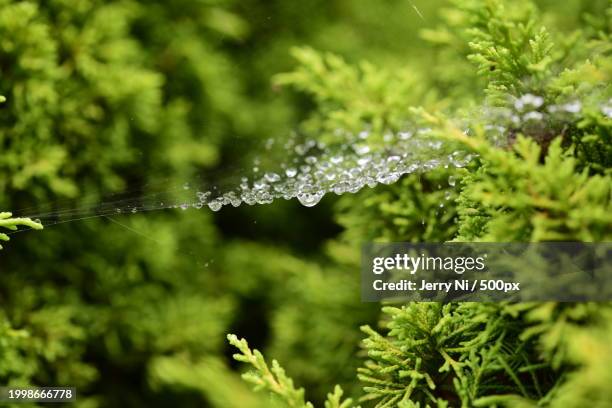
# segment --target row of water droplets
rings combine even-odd
[[[555,104],[547,104],[543,97],[527,93],[517,98],[513,99],[507,107],[489,107],[482,110],[486,120],[485,130],[490,141],[499,146],[506,145],[513,140],[514,136],[519,133],[536,138],[552,132],[554,137],[556,132],[560,132],[564,125],[571,123],[576,123],[583,113],[584,107],[582,102],[578,99],[571,99],[563,103]],[[612,118],[612,99],[598,106],[601,114],[609,118]]]
[[[216,212],[225,206],[268,204],[278,199],[296,199],[305,206],[314,206],[327,194],[355,193],[365,187],[374,187],[379,184],[392,184],[407,174],[426,171],[441,167],[464,167],[474,156],[465,152],[450,150],[449,146],[433,138],[431,129],[412,125],[399,132],[382,136],[366,131],[353,134],[338,129],[332,139],[337,142],[328,145],[316,140],[305,140],[294,137],[279,142],[271,139],[267,141],[261,155],[273,164],[255,160],[251,169],[239,169],[238,177],[228,173],[227,168],[220,170],[219,175],[208,175],[212,182],[197,182],[181,185],[172,184],[170,190],[165,182],[135,191],[116,194],[101,202],[97,195],[75,207],[71,206],[59,207],[53,203],[46,207],[32,207],[39,211],[34,214],[24,210],[22,216],[41,220],[46,225],[93,217],[158,210],[170,208],[199,209],[207,207]],[[606,118],[612,118],[612,99],[600,103],[569,99],[563,103],[550,104],[542,97],[530,93],[512,99],[504,108],[484,106],[455,123],[469,136],[476,123],[483,125],[488,139],[495,145],[506,147],[513,142],[516,134],[521,133],[532,137],[556,135],[570,124],[576,124],[585,114],[585,110],[597,112]],[[451,173],[448,183],[451,187],[455,184],[455,176]]]
[[[393,184],[404,175],[416,172],[423,172],[440,167],[463,167],[473,159],[474,155],[460,150],[448,151],[441,141],[430,137],[431,129],[422,127],[384,135],[381,142],[369,142],[373,135],[368,131],[352,134],[337,130],[337,137],[346,141],[340,145],[327,145],[321,141],[309,140],[298,142],[293,137],[282,146],[281,152],[285,160],[273,171],[262,171],[260,160],[255,160],[249,176],[243,176],[237,186],[223,191],[213,190],[196,190],[194,200],[173,206],[183,209],[208,207],[213,211],[218,211],[225,206],[237,207],[244,203],[248,205],[272,203],[276,199],[297,199],[303,206],[313,207],[328,193],[338,194],[355,193],[365,187],[374,187],[379,184]],[[508,144],[515,133],[519,132],[536,136],[539,131],[546,130],[554,123],[574,122],[584,108],[579,100],[571,100],[562,104],[545,104],[544,98],[529,93],[515,99],[505,108],[484,108],[481,115],[486,124],[485,129],[490,140],[499,145]],[[602,114],[612,118],[612,99],[600,106]],[[266,143],[267,151],[275,144],[271,138]],[[468,123],[463,131],[468,135],[471,131]],[[191,186],[185,183],[184,190],[191,190]]]
[[[298,143],[292,139],[283,146],[287,160],[274,171],[261,171],[259,161],[255,161],[250,177],[242,177],[238,186],[220,194],[213,191],[196,191],[196,202],[179,204],[181,209],[209,207],[212,211],[218,211],[224,206],[230,205],[236,207],[244,203],[248,205],[272,203],[276,199],[290,200],[295,198],[303,205],[309,207],[315,206],[328,192],[340,195],[347,193],[355,193],[365,187],[374,187],[379,184],[393,184],[404,175],[421,171],[426,171],[442,166],[464,167],[474,156],[458,151],[445,153],[441,141],[428,140],[426,136],[431,130],[424,127],[412,131],[385,134],[381,147],[374,148],[367,142],[371,132],[364,131],[354,136],[350,136],[342,146],[328,146],[320,141],[306,140]],[[185,189],[189,189],[190,185],[185,185]]]

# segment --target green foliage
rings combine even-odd
[[[81,208],[100,201],[100,196],[136,186],[172,188],[171,174],[182,183],[227,158],[247,167],[251,147],[263,138],[287,134],[303,118],[298,132],[340,148],[349,135],[366,131],[372,148],[387,148],[387,133],[429,127],[431,137],[479,155],[466,169],[443,168],[403,177],[399,182],[326,201],[305,213],[286,203],[216,215],[201,211],[109,217],[58,225],[15,241],[3,255],[0,279],[0,380],[7,385],[73,384],[79,387],[77,406],[205,406],[255,408],[273,406],[348,408],[357,401],[364,406],[434,407],[483,406],[535,407],[606,406],[610,398],[610,304],[454,304],[414,303],[383,308],[359,302],[359,245],[364,241],[478,241],[609,240],[611,228],[611,118],[602,108],[610,105],[612,7],[605,1],[540,2],[488,0],[456,0],[450,4],[401,2],[237,1],[0,1],[0,93],[8,96],[0,108],[0,207],[38,206],[38,212],[59,210],[47,200]],[[267,365],[261,354],[233,335],[229,339],[252,370],[246,380],[275,396],[273,403],[263,394],[251,394],[226,358],[224,333],[234,332],[284,363]],[[553,106],[580,101],[580,112],[546,116],[546,121],[512,121],[516,100],[529,92],[545,101],[533,111],[544,114]],[[330,223],[330,208],[343,231],[338,236],[308,229],[308,225]],[[36,226],[3,214],[0,227]],[[487,125],[505,128],[505,140],[494,140]],[[254,224],[253,213],[268,221],[266,229]],[[289,48],[299,64],[290,73],[277,74],[292,67]],[[304,244],[309,238],[319,244],[313,249]]]
[[[442,124],[441,133],[447,140],[458,141],[478,154],[483,165],[463,180],[463,188],[458,198],[459,234],[455,239],[461,241],[505,242],[572,241],[598,242],[610,239],[610,226],[612,222],[612,196],[610,176],[590,175],[588,169],[578,171],[578,160],[568,151],[562,150],[560,138],[554,139],[545,156],[544,163],[540,163],[543,149],[531,139],[520,136],[509,151],[493,147],[482,136],[468,137],[457,129]]]
[[[342,237],[349,242],[369,241],[386,242],[408,241],[413,242],[445,242],[455,236],[457,229],[456,219],[457,215],[453,202],[457,197],[457,181],[461,178],[448,169],[433,169],[426,174],[407,175],[391,187],[380,186],[374,191],[359,193],[362,199],[357,202],[351,199],[341,199],[337,206],[337,220],[347,227]]]
[[[371,133],[366,142],[380,148],[385,133],[422,126],[430,129],[430,136],[477,156],[466,169],[438,169],[422,175],[408,175],[395,184],[341,198],[336,206],[337,219],[345,228],[340,242],[355,246],[364,241],[482,241],[486,242],[609,241],[612,228],[612,181],[610,173],[610,116],[604,109],[612,96],[610,86],[609,22],[598,14],[610,15],[612,8],[604,4],[585,4],[585,20],[569,34],[541,24],[559,14],[538,10],[531,1],[516,2],[459,0],[442,12],[445,25],[422,32],[423,38],[436,45],[433,66],[428,76],[416,62],[411,66],[414,76],[395,76],[385,68],[372,69],[370,65],[351,66],[336,56],[298,48],[294,53],[301,65],[294,72],[277,77],[280,84],[290,85],[311,96],[319,109],[304,122],[304,131],[329,143],[343,143],[342,129],[352,134],[367,128]],[[609,406],[607,385],[610,369],[594,356],[605,351],[604,339],[609,333],[609,304],[461,304],[413,303],[399,307],[384,307],[379,330],[364,325],[363,348],[368,357],[358,375],[363,391],[360,401],[370,407],[487,407],[584,406],[590,394],[598,406]],[[511,119],[526,112],[516,102],[524,95],[537,95],[543,100],[532,109],[542,121]],[[557,106],[578,100],[581,107],[570,115],[554,113]],[[495,138],[490,128],[503,127],[505,139]],[[410,109],[395,100],[398,96],[408,104],[425,106]]]
[[[275,82],[279,85],[290,85],[294,88],[311,95],[319,108],[320,115],[316,114],[304,124],[305,130],[323,140],[329,134],[333,135],[338,129],[348,132],[361,132],[366,123],[374,134],[381,135],[385,132],[400,130],[405,121],[405,113],[404,106],[423,95],[424,91],[420,89],[418,76],[406,69],[389,71],[364,61],[357,66],[348,65],[342,58],[330,53],[323,55],[310,48],[295,48],[292,53],[300,65],[295,71],[278,75]]]
[[[537,28],[533,3],[526,1],[513,3],[509,10],[502,1],[473,2],[463,1],[456,3],[468,16],[469,29],[466,31],[471,38],[470,47],[473,53],[467,57],[478,66],[478,74],[486,77],[488,85],[486,91],[492,102],[502,104],[506,102],[508,95],[520,95],[528,93],[542,94],[543,90],[541,85],[545,78],[553,74],[550,65],[555,59],[552,54],[553,44],[545,28]]]
[[[272,368],[269,367],[262,354],[257,350],[251,350],[248,345],[245,339],[239,339],[234,335],[229,334],[227,337],[230,344],[238,348],[241,354],[234,354],[234,358],[239,361],[249,364],[253,367],[253,371],[243,374],[243,378],[247,381],[255,385],[255,389],[268,391],[274,396],[280,399],[285,406],[296,408],[313,408],[313,404],[304,400],[304,389],[300,388],[296,389],[291,379],[286,375],[285,371],[276,360],[272,360]],[[324,404],[325,408],[347,408],[352,406],[352,399],[342,399],[343,393],[342,389],[337,385],[333,392],[329,393]]]
[[[487,395],[518,393],[525,397],[538,396],[549,386],[542,373],[546,374],[546,364],[538,359],[534,352],[534,343],[520,339],[521,327],[502,305],[463,303],[457,305],[433,303],[413,303],[401,308],[386,307],[382,310],[391,318],[386,325],[387,333],[385,337],[367,326],[362,329],[369,337],[363,342],[370,359],[360,371],[359,378],[364,384],[365,399],[380,399],[376,407],[401,406],[436,406],[440,407],[453,406],[467,407],[485,405]]]
[[[150,363],[147,374],[152,389],[161,394],[166,393],[194,390],[198,390],[204,394],[213,406],[222,406],[234,408],[246,407],[261,408],[271,407],[271,400],[264,395],[252,393],[248,385],[233,373],[221,359],[214,357],[206,357],[195,361],[184,355],[176,355],[174,356],[159,356]]]
[[[569,324],[563,337],[565,344],[568,362],[578,367],[574,372],[569,373],[565,382],[556,390],[555,398],[551,400],[551,406],[556,407],[581,406],[589,405],[595,407],[607,407],[612,397],[609,386],[611,380],[610,359],[610,337],[612,333],[612,326],[610,322],[611,308],[600,307],[590,315],[597,319],[598,324],[593,326],[588,330],[584,330],[578,323]]]
[[[93,3],[83,2],[78,8],[60,0],[42,8],[34,2],[19,2],[3,1],[1,5],[0,28],[4,40],[1,51],[6,68],[0,80],[0,88],[8,100],[1,114],[0,142],[4,144],[11,140],[11,153],[1,157],[0,169],[10,177],[3,178],[1,189],[29,190],[38,197],[43,199],[51,194],[73,198],[91,182],[99,182],[112,191],[123,186],[113,169],[117,167],[135,160],[135,152],[128,148],[131,132],[150,132],[156,127],[154,121],[161,103],[160,88],[163,80],[159,75],[141,66],[142,51],[133,40],[128,39],[128,23],[133,13],[126,4],[113,4],[97,7],[90,13]],[[127,76],[133,78],[124,87],[116,87],[117,81]],[[59,33],[53,30],[53,24],[62,24],[71,28]],[[68,157],[79,157],[67,169],[64,163]],[[75,179],[82,174],[90,175],[84,180]],[[113,142],[122,149],[109,149]]]
[[[292,380],[286,376],[284,369],[280,366],[276,360],[272,360],[272,368],[269,367],[261,353],[256,349],[251,351],[245,339],[240,340],[234,335],[228,335],[228,341],[240,350],[241,354],[235,354],[234,358],[239,361],[249,364],[254,368],[254,371],[242,375],[245,380],[254,384],[256,390],[265,390],[280,398],[288,407],[305,408],[311,408],[314,406],[309,402],[305,402],[304,397],[304,390],[295,388]]]
[[[301,385],[307,388],[313,401],[323,400],[330,387],[325,379],[334,378],[334,383],[338,383],[351,395],[359,390],[352,378],[360,362],[353,357],[359,350],[360,333],[359,326],[365,322],[375,322],[377,315],[377,305],[361,304],[359,298],[359,282],[355,278],[354,272],[359,264],[359,248],[334,242],[325,247],[326,259],[317,263],[304,261],[300,258],[256,245],[237,244],[227,248],[227,257],[223,259],[224,271],[229,280],[226,285],[241,293],[244,298],[249,299],[248,307],[263,307],[268,315],[271,337],[267,346],[267,352],[275,356],[278,360],[285,361],[284,367],[300,380]],[[244,275],[243,270],[250,271],[249,276]],[[251,253],[258,253],[260,257],[253,257]],[[269,307],[280,303],[283,307]]]
[[[138,186],[138,195],[170,189],[217,165],[221,155],[250,166],[249,149],[263,139],[289,133],[290,119],[301,114],[302,108],[288,97],[275,95],[268,79],[289,64],[287,39],[318,43],[311,31],[298,29],[304,16],[287,8],[284,2],[266,4],[262,20],[252,19],[252,9],[242,10],[242,2],[160,1],[6,1],[0,1],[0,65],[0,93],[7,96],[0,110],[0,208],[22,209],[19,214],[55,212],[67,208],[89,208],[109,194]],[[311,330],[317,315],[294,322],[292,317],[309,294],[295,284],[290,296],[282,292],[288,276],[297,282],[299,273],[312,274],[311,285],[324,286],[314,278],[323,274],[314,261],[300,260],[289,251],[250,243],[243,237],[232,242],[221,233],[212,216],[204,211],[171,212],[98,218],[49,226],[43,234],[27,234],[2,255],[0,301],[7,330],[1,335],[4,342],[2,383],[27,385],[74,384],[79,387],[79,406],[166,406],[168,394],[187,404],[227,407],[234,396],[230,388],[240,377],[221,362],[206,372],[204,362],[223,361],[224,333],[242,326],[242,315],[248,304],[286,304],[285,313],[269,313],[266,305],[248,318],[270,328],[268,344],[288,356],[293,347],[303,347],[302,359],[316,361],[322,368],[303,372],[308,384],[326,382],[326,364],[337,367],[338,381],[349,382],[358,361],[343,365],[358,347],[358,324],[375,319],[375,307],[360,306],[348,267],[332,283],[347,284],[343,296],[355,313],[329,342],[341,348],[336,361],[320,350]],[[323,23],[333,11],[330,5],[324,13],[315,1],[301,4],[312,13],[308,24]],[[296,218],[295,206],[271,214],[275,220]],[[328,330],[344,314],[339,310],[318,324]],[[173,376],[158,375],[164,357],[173,363]],[[284,23],[269,37],[269,17]],[[278,237],[291,228],[291,223],[275,226]],[[209,383],[194,383],[195,374],[208,375]],[[243,407],[262,402],[256,397],[245,397]],[[252,251],[266,253],[268,258],[252,257]],[[314,310],[329,308],[324,302],[317,303]],[[359,50],[350,40],[346,47]],[[313,209],[327,219],[326,211]]]

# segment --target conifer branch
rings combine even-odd
[[[28,218],[11,218],[13,213],[7,212],[0,212],[0,228],[4,228],[12,231],[16,231],[19,226],[23,226],[38,230],[44,229],[41,223],[32,220]],[[0,233],[0,241],[9,241],[9,236],[4,233]],[[0,249],[4,248],[0,244]]]
[[[292,379],[287,376],[284,370],[276,360],[272,360],[272,367],[270,368],[261,353],[255,349],[251,350],[245,339],[239,339],[236,335],[230,334],[227,337],[230,344],[238,348],[241,353],[232,355],[234,359],[250,365],[255,369],[243,374],[243,378],[247,381],[255,385],[255,390],[258,391],[262,390],[267,391],[284,403],[287,407],[294,408],[314,408],[313,404],[305,400],[304,392],[304,388],[295,388]],[[353,407],[351,398],[342,400],[343,392],[341,387],[336,385],[333,392],[329,393],[325,402],[325,408],[349,408]]]
[[[290,407],[301,408],[313,408],[310,403],[304,401],[304,390],[295,388],[291,379],[287,377],[285,373],[276,360],[272,361],[272,369],[270,369],[263,356],[258,350],[251,350],[248,345],[246,339],[238,339],[237,336],[230,334],[227,337],[230,344],[236,347],[240,350],[241,354],[233,354],[234,359],[251,365],[255,370],[243,374],[243,378],[247,381],[255,385],[255,391],[266,390],[278,397]]]

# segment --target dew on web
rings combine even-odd
[[[440,140],[429,140],[424,136],[432,132],[428,127],[395,133],[388,133],[383,137],[386,142],[383,146],[374,147],[363,142],[372,135],[369,131],[361,131],[351,139],[345,131],[337,132],[349,139],[344,144],[331,146],[312,140],[300,142],[289,141],[283,145],[285,160],[274,170],[259,171],[264,166],[259,158],[254,161],[253,171],[248,177],[243,175],[237,185],[217,192],[211,191],[198,191],[196,195],[198,204],[193,208],[201,208],[204,203],[211,211],[218,211],[228,205],[236,207],[243,203],[250,205],[271,203],[278,199],[290,200],[295,199],[306,207],[312,207],[318,204],[328,192],[338,195],[357,192],[366,187],[373,188],[380,184],[394,184],[404,175],[420,171],[432,170],[442,165],[447,166],[464,167],[474,156],[458,151],[447,152]],[[268,141],[267,146],[274,145]]]
[[[328,194],[342,195],[356,193],[362,189],[397,183],[404,175],[427,172],[439,168],[451,169],[465,167],[477,157],[473,153],[453,148],[433,137],[431,128],[406,125],[403,130],[376,135],[369,129],[353,134],[341,128],[331,134],[343,143],[327,143],[310,139],[300,141],[296,134],[284,142],[267,138],[262,147],[264,154],[255,158],[250,166],[238,170],[238,178],[221,169],[219,177],[213,176],[208,184],[197,180],[176,184],[169,191],[167,185],[160,192],[143,193],[143,187],[136,190],[131,195],[104,202],[96,201],[81,207],[30,215],[31,218],[41,218],[44,224],[51,218],[55,224],[88,217],[115,215],[171,208],[186,210],[207,208],[216,212],[227,206],[269,204],[277,200],[295,200],[307,207],[314,207]],[[475,133],[475,123],[481,124],[487,138],[494,146],[505,147],[512,143],[518,133],[536,137],[551,128],[561,129],[576,121],[585,109],[585,103],[574,98],[553,105],[539,95],[526,94],[509,101],[506,107],[484,106],[469,117],[456,121],[457,126],[468,136]],[[612,117],[612,98],[596,108],[606,117]],[[458,177],[452,174],[447,179],[447,186],[456,187]],[[449,200],[453,197],[447,192],[444,199]]]
[[[393,184],[406,174],[429,171],[438,168],[463,168],[477,156],[461,150],[449,151],[444,142],[428,137],[432,129],[419,127],[400,131],[394,134],[388,132],[383,135],[383,147],[365,142],[373,137],[368,129],[353,135],[339,128],[334,134],[347,140],[340,146],[328,146],[324,143],[311,140],[300,142],[289,140],[283,144],[285,159],[277,171],[265,171],[261,177],[258,173],[262,164],[256,159],[251,177],[243,177],[239,187],[220,194],[207,194],[205,201],[211,210],[216,211],[229,204],[236,207],[242,203],[249,205],[270,203],[277,199],[296,199],[306,207],[316,206],[328,192],[340,195],[357,192],[366,187],[372,188],[380,184]],[[484,128],[487,136],[494,144],[503,146],[511,142],[513,135],[520,131],[526,134],[540,131],[540,127],[552,119],[562,122],[581,112],[583,108],[581,101],[573,100],[557,105],[547,104],[543,97],[526,93],[512,102],[509,108],[486,108],[483,117],[487,123]],[[601,108],[606,115],[612,114],[611,103]],[[456,176],[452,175],[448,179],[448,186],[456,186]],[[466,135],[472,134],[469,126],[463,130]],[[269,140],[265,143],[268,148],[275,144]],[[448,192],[444,198],[448,200],[452,197]]]
[[[222,208],[223,204],[222,202],[217,199],[213,200],[208,203],[208,207],[213,211],[218,211]]]

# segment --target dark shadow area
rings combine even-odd
[[[259,205],[249,206],[243,203],[240,207],[234,208],[228,205],[215,214],[215,223],[225,238],[229,240],[239,238],[291,248],[293,252],[301,254],[311,254],[319,250],[324,242],[338,235],[343,229],[333,220],[332,209],[335,198],[332,194],[327,194],[316,207],[304,207],[296,199],[287,201],[278,198],[272,205]]]

